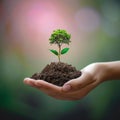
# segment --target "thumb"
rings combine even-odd
[[[78,90],[88,85],[89,84],[94,82],[96,80],[93,80],[93,78],[91,74],[86,72],[82,72],[82,75],[79,77],[75,79],[73,79],[69,81],[63,85],[62,90],[65,92],[70,92]]]

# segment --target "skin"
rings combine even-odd
[[[77,79],[73,79],[64,84],[62,87],[57,86],[50,83],[46,82],[42,80],[35,80],[30,78],[26,78],[24,79],[24,83],[38,89],[39,90],[48,95],[54,98],[61,100],[79,100],[86,96],[86,95],[96,87],[103,82],[110,80],[115,80],[113,79],[119,80],[120,78],[120,61],[114,61],[112,62],[103,62],[93,63],[87,66],[80,71],[82,71],[82,75],[78,78]]]

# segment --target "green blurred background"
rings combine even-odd
[[[52,98],[47,96],[36,89],[22,83],[25,77],[30,77],[33,73],[41,71],[46,65],[53,61],[57,61],[57,59],[54,55],[50,53],[48,49],[52,48],[56,48],[56,46],[50,46],[48,40],[52,31],[59,28],[67,30],[71,34],[71,38],[70,51],[66,55],[62,56],[62,61],[71,64],[80,70],[87,65],[94,62],[105,61],[114,61],[120,59],[120,0],[0,0],[0,119],[3,120],[116,120],[120,119],[120,92],[120,81],[111,81],[103,83],[92,91],[84,98],[78,101],[66,101],[56,100]]]

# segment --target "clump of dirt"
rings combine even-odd
[[[81,76],[81,71],[76,70],[76,68],[71,65],[67,64],[68,63],[57,62],[53,62],[50,64],[46,65],[46,67],[40,72],[42,73],[37,73],[33,74],[31,78],[37,80],[44,80],[55,85],[59,86],[63,86],[63,84],[72,79],[74,79]]]

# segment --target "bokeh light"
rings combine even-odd
[[[84,7],[86,8],[82,8],[78,11],[77,12],[75,17],[76,19],[77,25],[82,32],[94,32],[100,25],[100,16],[98,12],[97,14],[97,10],[96,12],[93,8]]]

